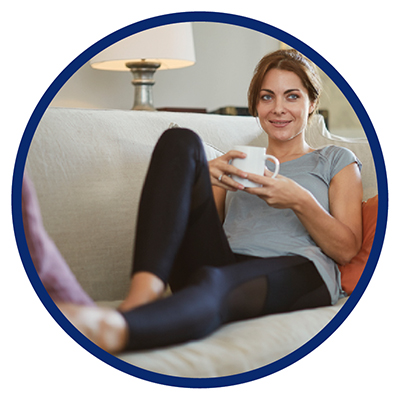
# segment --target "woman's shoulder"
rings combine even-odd
[[[319,154],[326,160],[329,165],[333,175],[343,168],[350,164],[356,163],[361,171],[362,164],[355,154],[351,150],[347,148],[335,145],[328,145],[328,146],[318,149]]]
[[[345,155],[349,156],[356,157],[354,153],[350,150],[347,148],[335,145],[327,145],[327,146],[314,150],[319,154],[327,158],[333,158],[337,156],[345,156]]]

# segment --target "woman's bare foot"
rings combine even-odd
[[[125,347],[127,342],[128,332],[126,321],[119,312],[111,308],[91,307],[65,303],[57,305],[60,310],[75,327],[90,340],[107,352],[114,354],[122,351]]]
[[[164,294],[165,290],[165,284],[160,278],[153,274],[148,272],[138,272],[133,275],[131,282],[129,293],[125,299],[118,308],[121,311],[127,311],[140,306],[154,301],[160,298]]]

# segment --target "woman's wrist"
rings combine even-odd
[[[297,215],[303,215],[307,213],[312,207],[313,202],[315,202],[315,199],[313,195],[306,189],[302,187],[299,187],[299,191],[297,196],[295,196],[295,201],[293,206],[292,209]]]

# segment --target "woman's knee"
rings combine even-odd
[[[191,148],[196,149],[202,148],[202,142],[198,134],[191,130],[186,128],[175,127],[166,130],[161,136],[158,142],[158,146],[167,146],[171,150],[182,150],[186,152]]]
[[[203,285],[207,286],[210,290],[213,288],[220,290],[224,280],[221,268],[210,266],[201,266],[196,272],[193,276],[191,283],[195,285]]]

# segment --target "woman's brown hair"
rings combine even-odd
[[[315,104],[313,112],[309,114],[309,118],[312,116],[317,108],[322,87],[318,71],[315,65],[307,58],[296,50],[292,49],[286,50],[278,50],[263,57],[255,68],[254,74],[248,90],[248,105],[250,114],[257,117],[257,106],[260,99],[260,94],[262,82],[266,73],[272,69],[278,69],[293,72],[298,76],[307,90],[310,101]]]

